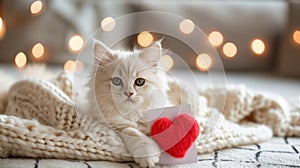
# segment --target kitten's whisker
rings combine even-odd
[[[103,96],[101,95],[114,96],[121,96],[121,94],[94,94],[96,95],[100,95]]]
[[[114,95],[108,94],[96,94],[96,96],[112,96]]]

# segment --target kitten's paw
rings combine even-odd
[[[141,147],[136,150],[132,153],[134,158],[135,162],[139,163],[141,167],[155,167],[155,164],[158,163],[160,155],[160,150],[157,144],[156,143],[154,144],[149,144],[146,146]]]
[[[159,156],[153,156],[149,157],[137,157],[137,158],[135,157],[134,159],[137,164],[138,162],[140,166],[144,168],[149,167],[149,168],[151,167],[155,167],[155,165],[159,160]]]

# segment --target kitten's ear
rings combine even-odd
[[[143,52],[141,54],[141,59],[145,61],[147,65],[152,66],[150,67],[157,66],[162,56],[162,52],[161,41],[164,39],[160,39],[160,40],[153,42],[148,48],[142,49]]]
[[[115,58],[115,57],[111,52],[110,50],[106,45],[99,41],[94,39],[93,50],[93,54],[95,57],[96,62],[98,63],[100,67],[102,67],[108,64],[114,60]]]

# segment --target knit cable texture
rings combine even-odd
[[[72,95],[72,84],[70,79],[63,73],[52,81],[44,81],[36,79],[26,79],[14,84],[10,90],[8,104],[4,114],[0,114],[0,157],[6,157],[10,156],[19,157],[57,158],[62,159],[99,160],[107,160],[120,162],[129,161],[133,161],[121,139],[115,132],[104,124],[90,123],[87,116],[81,115],[80,119],[76,113],[76,107]],[[241,145],[257,143],[270,139],[274,133],[275,136],[300,136],[300,97],[289,103],[279,96],[272,97],[268,95],[254,92],[241,85],[231,85],[224,87],[216,87],[213,92],[211,87],[200,87],[198,94],[193,94],[187,101],[192,104],[192,110],[193,114],[201,126],[201,134],[196,142],[198,155],[220,149]],[[225,108],[217,107],[209,107],[212,101],[226,93]],[[83,128],[87,126],[92,127],[93,139]]]

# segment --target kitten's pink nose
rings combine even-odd
[[[131,97],[133,94],[133,92],[124,92],[124,93],[127,97]]]

